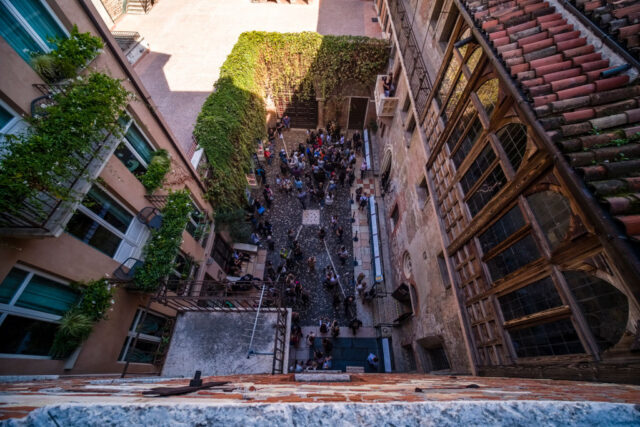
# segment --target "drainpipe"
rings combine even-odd
[[[609,214],[602,208],[593,195],[589,192],[584,183],[567,163],[559,149],[548,136],[538,120],[531,107],[513,81],[509,73],[475,24],[472,18],[461,0],[454,0],[462,16],[468,24],[477,41],[487,53],[492,64],[503,82],[539,138],[552,158],[553,164],[575,197],[578,204],[586,216],[593,225],[603,247],[612,254],[612,260],[618,267],[618,271],[636,299],[640,302],[640,262],[626,235],[622,234],[615,226]]]
[[[129,63],[104,23],[101,19],[96,18],[97,12],[92,5],[89,5],[86,0],[78,0],[78,2],[97,30],[119,64],[136,90],[142,97],[144,103],[160,125],[160,127],[165,135],[176,150],[203,193],[206,193],[206,188],[195,170],[179,145],[163,118],[158,113],[156,108],[151,102],[151,96],[143,86],[140,80]]]

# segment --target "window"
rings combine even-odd
[[[467,66],[471,74],[472,73],[473,73],[482,55],[482,49],[478,46],[472,53],[467,60]]]
[[[183,280],[192,278],[192,274],[194,271],[194,260],[190,256],[180,252],[176,257],[174,261],[174,267],[171,274],[169,276],[169,280]]]
[[[498,79],[493,78],[484,83],[476,92],[478,97],[486,112],[488,117],[490,117],[498,101],[499,88]]]
[[[532,357],[584,353],[584,349],[581,343],[573,325],[569,319],[563,319],[557,321],[521,329],[509,331],[516,353],[518,357]]]
[[[436,97],[438,105],[442,106],[447,97],[448,93],[451,88],[460,68],[460,63],[456,56],[451,56],[445,73],[440,84]]]
[[[535,217],[546,237],[552,249],[556,248],[567,236],[569,229],[571,214],[571,210],[570,205],[567,199],[559,193],[552,191],[544,191],[527,196],[527,199]]]
[[[204,232],[206,228],[208,218],[197,206],[192,200],[192,210],[190,214],[189,219],[186,226],[186,231],[191,235],[198,241],[203,237]]]
[[[421,344],[423,355],[422,359],[424,366],[424,370],[427,372],[444,370],[451,369],[444,349],[441,344],[437,346],[430,347],[426,347],[422,344]]]
[[[562,301],[550,277],[542,279],[528,285],[498,298],[500,306],[502,310],[505,321],[516,319],[562,305]]]
[[[6,41],[26,62],[30,62],[30,53],[47,53],[56,47],[49,39],[66,37],[67,33],[44,0],[0,0],[0,34]]]
[[[442,28],[442,31],[439,38],[441,49],[442,47],[443,52],[446,48],[452,33],[454,27],[458,17],[458,10],[452,2],[448,12],[446,15],[446,19],[445,23]]]
[[[426,177],[423,177],[423,178],[420,182],[416,187],[416,191],[418,200],[418,202],[421,208],[423,208],[427,201],[429,197],[429,193],[427,184]]]
[[[131,119],[128,123],[128,127],[123,140],[119,145],[115,152],[116,157],[119,158],[129,171],[138,177],[145,173],[151,161],[154,149]],[[121,118],[120,123],[126,126],[125,121]]]
[[[489,144],[487,145],[471,165],[460,181],[460,183],[465,194],[470,191],[486,171],[490,169],[496,158],[495,154]]]
[[[439,19],[442,9],[444,1],[445,0],[436,0],[430,20],[430,23],[431,27],[435,27]]]
[[[515,271],[536,259],[540,258],[540,254],[532,236],[529,234],[490,259],[486,263],[493,281],[495,281]]]
[[[468,196],[467,205],[472,216],[475,216],[500,190],[506,182],[506,178],[500,166],[497,164],[487,176],[480,186],[476,188],[472,196]]]
[[[0,354],[9,355],[24,355],[48,357],[61,316],[71,308],[77,301],[79,294],[65,283],[33,269],[21,266],[13,267],[0,285]]]
[[[526,224],[519,208],[517,205],[500,218],[483,233],[477,237],[485,254],[486,253],[520,229]]]
[[[232,249],[228,243],[218,234],[216,233],[211,254],[211,256],[215,261],[222,269],[226,271],[228,263],[232,254]]]
[[[524,157],[527,143],[527,127],[518,123],[511,123],[502,127],[496,134],[514,170],[517,171]]]
[[[452,94],[451,94],[444,110],[441,116],[445,123],[450,118],[458,103],[466,86],[467,80],[464,74],[460,73]]]
[[[625,331],[629,313],[629,306],[627,296],[609,283],[599,278],[580,271],[565,271],[563,274],[572,293],[575,298],[598,345],[599,349],[603,351],[617,344]]]
[[[438,265],[442,279],[445,289],[449,289],[451,287],[451,283],[447,268],[446,261],[444,257],[444,254],[441,252],[437,257]]]
[[[6,104],[0,100],[0,158],[6,154],[6,142],[5,135],[17,135],[26,131],[28,125],[17,113]]]
[[[411,105],[411,103],[409,93],[408,91],[406,95],[405,94],[405,99],[403,103],[402,110],[402,112],[408,112]]]
[[[393,209],[390,217],[391,227],[392,232],[397,227],[399,220],[399,212],[398,205],[396,204]]]
[[[153,363],[155,355],[160,345],[161,339],[167,326],[167,319],[159,314],[148,312],[142,323],[142,317],[145,310],[139,308],[135,315],[124,343],[118,360],[122,362],[127,361],[135,363]],[[133,343],[138,332],[140,333],[134,349]]]
[[[98,186],[94,185],[89,191],[87,195],[67,225],[66,231],[93,247],[121,262],[130,257],[139,257],[141,249],[149,235],[149,231],[143,223],[134,219],[132,215]]]

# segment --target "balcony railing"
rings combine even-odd
[[[395,97],[386,96],[384,91],[383,82],[384,75],[379,75],[377,78],[374,95],[375,97],[376,113],[378,117],[393,117],[395,113],[399,100],[399,98]]]
[[[77,205],[83,198],[91,186],[91,182],[96,178],[118,141],[112,135],[105,135],[104,139],[93,143],[93,149],[90,153],[83,155],[76,153],[79,166],[74,167],[68,177],[61,181],[65,188],[69,190],[70,197],[63,200],[50,193],[42,191],[29,198],[25,199],[19,207],[12,212],[0,212],[0,236],[35,237],[57,236],[61,234]],[[37,85],[36,88],[46,94],[39,98],[45,98],[54,92],[65,90],[60,85]]]
[[[388,0],[389,11],[395,30],[398,43],[398,48],[402,56],[406,69],[406,73],[413,95],[418,115],[422,115],[427,105],[428,98],[432,88],[432,83],[425,64],[422,52],[416,38],[413,28],[413,20],[408,14],[403,0]]]

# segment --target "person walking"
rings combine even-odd
[[[304,211],[306,208],[306,201],[307,193],[301,189],[298,194],[297,196],[299,201],[300,201],[302,208]]]
[[[364,179],[366,175],[368,165],[367,167],[367,164],[366,159],[363,159],[362,162],[360,169],[361,171],[361,179]]]
[[[315,256],[311,256],[307,259],[308,271],[311,272],[315,271],[316,258]]]
[[[342,246],[339,251],[338,254],[341,264],[341,265],[345,265],[346,261],[348,258],[349,254],[345,246]]]
[[[322,241],[323,241],[326,235],[326,231],[325,231],[324,227],[321,227],[318,233],[318,238]]]
[[[342,226],[338,226],[338,227],[335,232],[337,239],[339,243],[342,243],[343,241],[344,230]]]

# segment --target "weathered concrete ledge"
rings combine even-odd
[[[296,373],[294,378],[296,382],[350,382],[350,375],[346,373],[339,373],[321,372],[316,373]]]
[[[24,418],[7,420],[0,424],[8,426],[103,425],[152,425],[156,426],[175,425],[275,426],[290,425],[316,426],[381,425],[426,425],[449,426],[490,425],[526,426],[567,425],[638,425],[640,421],[640,405],[593,402],[535,401],[475,401],[359,404],[355,403],[293,404],[217,404],[213,402],[200,401],[196,403],[175,405],[165,404],[84,405],[68,404],[41,407]]]

